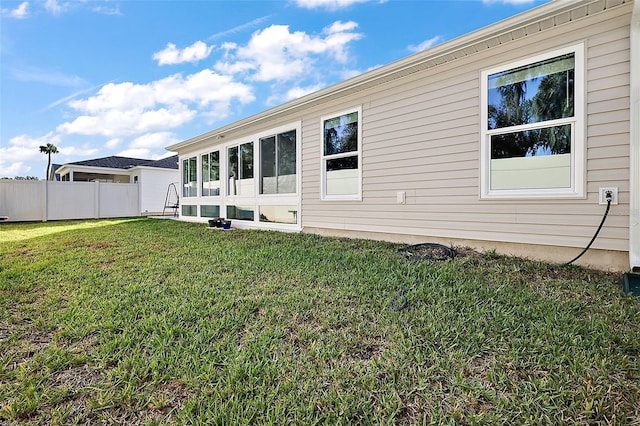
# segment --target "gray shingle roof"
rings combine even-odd
[[[141,159],[128,157],[113,156],[67,163],[70,165],[77,165],[108,168],[127,169],[138,166],[153,167],[171,169],[178,169],[178,155],[156,160]]]

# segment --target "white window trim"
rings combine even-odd
[[[180,181],[181,185],[180,192],[180,197],[185,198],[191,201],[196,199],[200,197],[201,192],[199,187],[200,177],[200,170],[199,172],[200,162],[199,155],[192,153],[187,155],[181,156],[179,157],[179,161]],[[195,156],[196,162],[196,195],[185,196],[184,193],[185,184],[184,179],[184,160],[188,161]]]
[[[320,166],[321,174],[320,178],[321,182],[321,201],[362,201],[362,111],[362,106],[352,108],[320,117]],[[324,122],[330,119],[353,113],[356,111],[358,115],[358,123],[357,127],[358,135],[356,152],[342,153],[333,155],[325,156],[324,151]],[[339,195],[326,195],[326,160],[331,159],[352,156],[357,153],[358,161],[358,190],[357,194]]]
[[[198,178],[199,196],[204,199],[203,203],[201,204],[208,205],[204,201],[209,200],[216,201],[221,197],[224,184],[222,172],[222,166],[221,162],[222,156],[222,152],[220,147],[216,146],[203,151],[198,151],[197,158],[198,174]],[[220,193],[217,195],[204,195],[202,186],[204,182],[204,179],[202,165],[202,155],[209,155],[214,152],[218,152],[219,172],[220,189]]]
[[[301,120],[262,131],[249,136],[233,140],[219,146],[221,154],[221,180],[224,184],[224,196],[220,197],[221,216],[226,217],[227,205],[250,206],[254,208],[254,221],[231,219],[235,228],[251,228],[274,229],[286,231],[300,231],[302,227],[301,223],[302,148],[302,135],[301,131],[302,125]],[[259,147],[260,139],[292,130],[296,130],[296,192],[283,194],[260,194],[259,182],[261,169]],[[228,175],[228,149],[249,142],[254,142],[254,191],[253,195],[227,195]],[[296,206],[298,212],[296,224],[290,224],[270,222],[260,222],[259,214],[261,205],[291,205]]]
[[[586,141],[585,126],[586,120],[585,113],[585,93],[586,81],[584,43],[566,47],[498,66],[481,72],[480,83],[481,120],[480,199],[518,199],[571,198],[585,198]],[[492,134],[501,133],[502,129],[496,131],[487,129],[488,115],[488,77],[493,74],[538,62],[568,53],[574,53],[575,57],[574,82],[574,117],[544,122],[511,127],[509,131],[519,131],[534,128],[546,127],[551,124],[572,124],[571,165],[571,186],[567,188],[492,190],[490,181],[491,171],[490,144],[489,139]]]
[[[278,200],[285,198],[299,197],[301,193],[301,176],[302,172],[301,165],[302,160],[301,153],[301,122],[297,122],[286,126],[282,126],[272,129],[268,132],[264,132],[257,136],[256,142],[258,145],[258,149],[261,149],[260,142],[263,139],[275,136],[293,130],[296,132],[296,191],[291,193],[261,194],[260,182],[258,182],[256,190],[258,199],[262,200],[264,205],[268,204],[263,201],[272,198]],[[259,161],[257,172],[259,180],[262,175],[262,162]],[[259,160],[261,160],[260,153],[258,154]],[[276,205],[278,201],[270,204]]]

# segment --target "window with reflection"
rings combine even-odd
[[[358,109],[335,116],[322,119],[323,142],[322,149],[322,180],[323,186],[322,199],[359,199],[361,191],[360,156],[360,116],[362,112]]]
[[[254,169],[253,148],[253,141],[236,146],[228,148],[228,186],[227,195],[246,196],[255,196],[254,178],[253,167]]]
[[[201,205],[200,208],[200,216],[202,217],[215,218],[220,217],[220,206],[216,205]]]
[[[202,196],[216,196],[220,195],[220,174],[219,151],[214,151],[201,156],[202,178]]]
[[[226,212],[227,213],[226,218],[229,219],[239,220],[254,221],[254,207],[248,205],[244,206],[238,205],[227,205]]]
[[[296,138],[296,131],[294,130],[268,137],[260,139],[261,176],[260,185],[261,183],[260,194],[291,194],[296,193],[297,177],[296,173],[297,167]]]
[[[575,192],[576,172],[572,155],[575,148],[578,119],[577,113],[576,92],[585,82],[576,80],[577,75],[582,76],[582,46],[575,47],[541,56],[531,61],[482,73],[483,84],[486,89],[483,95],[486,111],[483,126],[483,150],[488,159],[485,163],[485,194],[495,191],[537,191],[541,194],[549,190]]]
[[[260,214],[259,218],[260,222],[265,222],[289,224],[297,224],[298,207],[294,205],[286,205],[282,206],[276,205],[261,205],[259,210]]]
[[[183,197],[197,197],[197,157],[191,157],[183,160],[183,180],[182,178],[183,189],[182,193]]]

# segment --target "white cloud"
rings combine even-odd
[[[98,115],[92,116],[79,116],[75,120],[59,125],[56,130],[60,133],[90,135],[101,135],[109,137],[114,137],[128,135],[133,135],[146,132],[178,127],[192,120],[197,113],[183,105],[178,105],[170,108],[161,108],[153,110],[145,110],[129,111],[113,109],[105,111]]]
[[[95,156],[100,150],[94,147],[87,143],[76,146],[77,145],[71,145],[61,144],[57,146],[60,155],[62,160],[54,161],[59,164],[62,163],[66,163],[80,159],[86,159]]]
[[[368,2],[370,0],[295,0],[294,3],[298,6],[304,8],[311,9],[315,9],[322,8],[330,10],[337,10],[348,7],[355,4]]]
[[[325,33],[331,34],[349,31],[354,30],[358,27],[357,23],[353,21],[344,22],[340,21],[336,21],[328,27],[327,26],[324,30]]]
[[[248,72],[256,69],[257,65],[255,63],[247,61],[239,61],[235,62],[219,62],[215,65],[215,69],[223,74],[229,75],[240,74]]]
[[[412,52],[419,52],[427,49],[437,44],[443,40],[443,36],[437,35],[417,45],[412,45],[408,46],[408,50]]]
[[[58,146],[61,140],[61,136],[52,132],[50,132],[43,136],[34,138],[27,135],[20,135],[10,139],[8,148],[0,147],[0,177],[14,177],[20,175],[33,174],[31,164],[36,163],[43,163],[42,170],[36,174],[43,176],[46,174],[46,167],[47,157],[39,151],[39,146],[51,143]]]
[[[98,85],[85,89],[80,90],[73,93],[62,98],[56,100],[52,102],[40,111],[45,111],[50,109],[54,107],[72,100],[83,94],[95,91],[97,89],[103,86],[108,83],[104,83],[99,85]]]
[[[124,15],[120,12],[119,5],[114,6],[116,7],[97,6],[93,7],[91,11],[105,15],[116,16],[120,16]]]
[[[84,4],[88,4],[92,3],[85,0],[73,2],[69,1],[61,3],[59,0],[46,0],[43,2],[36,3],[42,6],[46,12],[56,16],[60,15],[65,12],[82,8]],[[1,15],[17,19],[24,19],[28,17],[29,11],[31,5],[29,1],[23,1],[14,9],[9,9],[5,8],[1,9]],[[118,5],[114,7],[100,6],[95,6],[91,8],[91,11],[107,15],[122,15]]]
[[[2,9],[2,14],[9,17],[17,19],[24,19],[28,16],[29,2],[25,1],[18,5],[15,9]]]
[[[135,148],[133,149],[129,149],[116,153],[115,155],[124,157],[149,159],[150,157],[150,150],[145,148]]]
[[[252,88],[244,84],[233,81],[232,77],[218,74],[208,69],[183,77],[180,73],[146,84],[137,84],[130,82],[116,84],[110,83],[102,87],[96,95],[85,99],[71,101],[68,105],[83,114],[71,121],[59,125],[57,131],[67,134],[102,135],[112,138],[165,130],[178,127],[194,119],[199,114],[208,115],[215,112],[219,119],[228,115],[231,103],[235,101],[244,104],[255,100]]]
[[[293,80],[312,72],[314,63],[318,60],[332,60],[344,64],[348,59],[348,46],[350,42],[362,39],[362,34],[354,32],[358,23],[337,21],[323,30],[323,34],[319,36],[309,35],[301,31],[289,32],[289,26],[283,25],[273,25],[255,33],[246,46],[238,47],[233,51],[233,46],[227,46],[228,50],[224,60],[219,62],[215,65],[216,70],[223,72],[230,72],[255,71],[249,78],[259,81],[268,81],[273,80],[284,81]]]
[[[168,43],[166,48],[163,50],[153,54],[153,59],[158,61],[158,65],[169,65],[190,62],[194,63],[206,58],[210,55],[214,47],[213,45],[209,46],[205,43],[201,41],[196,41],[195,43],[181,50],[177,48],[175,44],[171,43]]]
[[[156,133],[151,133],[145,134],[133,140],[128,146],[132,149],[136,149],[145,148],[149,149],[156,148],[163,148],[167,146],[172,145],[180,141],[170,132],[158,132]]]
[[[31,173],[32,167],[24,162],[23,161],[19,161],[11,163],[7,163],[2,159],[0,159],[0,178],[13,178],[17,176],[28,176],[32,175]],[[43,175],[47,173],[44,171]]]
[[[57,0],[46,0],[44,6],[46,10],[54,15],[58,15],[62,12],[63,8],[62,7],[58,2]]]
[[[121,144],[122,140],[123,139],[118,138],[114,138],[109,140],[105,143],[105,147],[109,149],[114,149],[118,147]]]
[[[299,98],[308,94],[322,89],[326,85],[320,84],[304,87],[296,86],[289,89],[282,95],[278,94],[273,95],[267,99],[267,105],[273,105],[288,101]]]

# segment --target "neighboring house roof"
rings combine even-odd
[[[83,166],[118,169],[129,169],[140,166],[173,169],[178,169],[178,155],[173,156],[158,160],[153,160],[116,156],[112,156],[68,163],[64,166]]]
[[[490,49],[496,46],[552,28],[632,1],[633,0],[555,0],[525,12],[396,61],[267,110],[167,147],[167,150],[176,152],[212,138],[216,140],[224,137],[226,133],[284,113],[312,107],[321,103],[354,93],[428,69]]]

